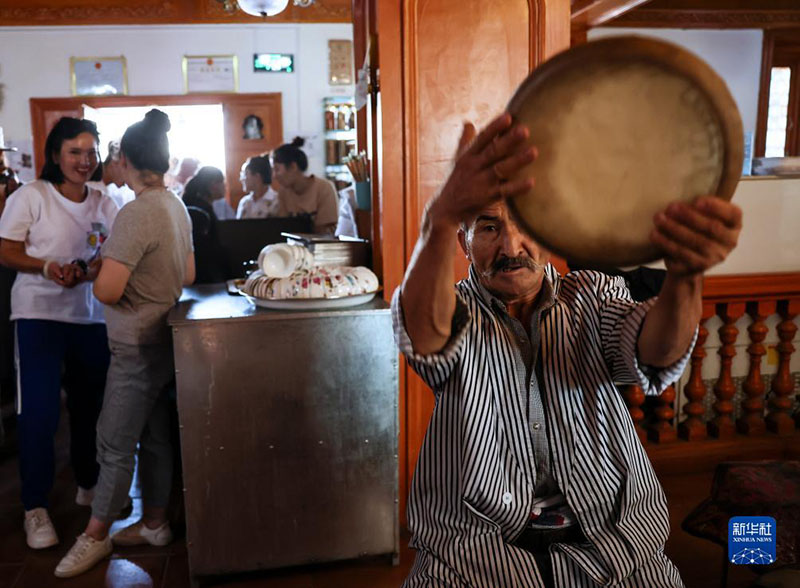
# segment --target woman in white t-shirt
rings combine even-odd
[[[99,252],[118,211],[117,205],[107,196],[87,187],[86,183],[102,174],[98,159],[98,133],[94,122],[65,117],[56,122],[45,143],[45,162],[39,179],[20,188],[9,198],[0,221],[0,262],[18,272],[11,293],[11,318],[15,323],[18,394],[17,402],[20,464],[27,544],[36,550],[57,544],[58,538],[46,510],[54,475],[54,437],[58,425],[62,383],[67,395],[71,436],[71,462],[78,487],[77,504],[89,505],[99,469],[96,459],[95,426],[102,403],[109,353],[102,306],[93,296],[91,283],[99,269]]]
[[[236,218],[243,219],[264,218],[278,216],[278,194],[271,188],[272,176],[272,170],[268,156],[255,156],[248,159],[242,167],[240,178],[243,189],[247,193],[239,202]]]

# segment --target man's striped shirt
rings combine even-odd
[[[662,588],[683,586],[678,571],[662,551],[669,529],[665,498],[634,428],[627,408],[614,383],[637,383],[649,394],[658,394],[682,374],[692,348],[671,367],[654,371],[636,363],[636,344],[641,325],[654,300],[635,304],[621,278],[588,271],[573,272],[562,278],[550,265],[545,273],[554,294],[553,304],[542,311],[540,321],[543,394],[552,462],[549,466],[589,542],[584,544],[560,544],[550,547],[557,587],[569,588],[600,586]],[[396,339],[411,366],[434,391],[436,403],[417,464],[409,498],[408,518],[417,557],[405,587],[525,588],[543,586],[533,555],[511,544],[527,525],[535,496],[536,465],[523,393],[515,369],[515,348],[498,315],[481,294],[475,271],[470,267],[470,277],[456,285],[457,303],[451,338],[441,352],[424,356],[415,354],[405,328],[397,290],[392,303]]]

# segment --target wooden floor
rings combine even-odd
[[[181,538],[165,548],[146,547],[117,549],[111,558],[83,576],[68,580],[59,580],[52,575],[55,566],[85,525],[90,509],[74,505],[75,487],[66,463],[66,440],[62,430],[59,435],[58,474],[51,500],[51,515],[61,540],[59,545],[48,550],[34,551],[26,547],[22,527],[23,511],[19,501],[19,488],[16,459],[12,454],[0,459],[0,588],[187,588],[190,584],[185,541]],[[209,585],[249,588],[384,588],[400,586],[412,563],[413,553],[407,548],[408,536],[404,533],[400,540],[402,548],[399,566],[394,567],[386,557],[271,572],[262,572],[213,579]],[[672,532],[666,550],[680,570],[688,588],[715,588],[720,586],[721,548],[707,541],[688,536],[679,529],[681,520],[710,490],[711,476],[706,474],[684,476],[671,474],[662,478],[670,505]],[[748,568],[732,565],[727,588],[748,588],[756,577]],[[133,489],[135,511],[130,519],[117,525],[127,524],[138,517],[141,506],[137,491]]]

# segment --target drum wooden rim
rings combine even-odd
[[[660,40],[634,36],[621,36],[601,39],[571,48],[555,56],[532,71],[520,85],[508,104],[507,110],[515,117],[529,97],[540,91],[551,80],[559,76],[562,72],[594,63],[613,62],[644,62],[685,78],[706,97],[712,107],[722,134],[724,150],[720,179],[714,194],[725,200],[731,199],[741,177],[744,153],[742,121],[736,103],[722,78],[704,61],[682,47]],[[520,215],[515,202],[516,198],[510,198],[507,203],[518,224],[538,242],[556,254],[583,264],[595,265],[603,261],[596,259],[583,259],[560,249],[547,242]],[[657,260],[662,256],[653,248],[651,253],[640,258],[630,259],[628,265],[638,265]],[[529,143],[536,145],[534,137]]]

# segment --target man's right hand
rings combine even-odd
[[[430,201],[429,212],[433,222],[441,221],[456,226],[498,199],[525,193],[533,186],[533,179],[506,180],[519,170],[533,161],[537,154],[536,148],[527,146],[528,129],[520,125],[513,125],[510,113],[504,113],[495,119],[478,135],[472,123],[465,123],[459,143],[453,170],[439,194]]]

